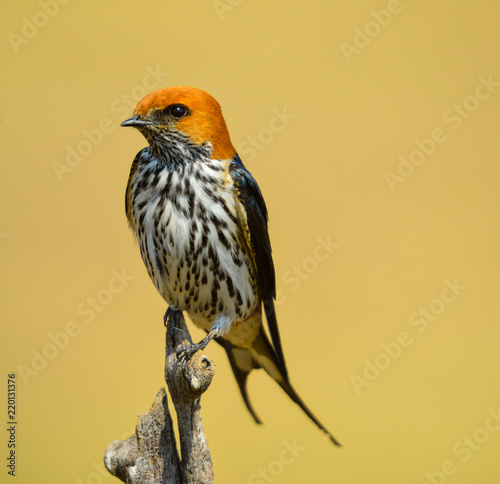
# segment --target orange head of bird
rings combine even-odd
[[[121,126],[132,126],[138,128],[147,140],[155,154],[161,156],[162,150],[168,150],[173,147],[178,152],[180,143],[185,148],[197,148],[210,149],[212,159],[232,159],[236,153],[232,145],[229,134],[219,103],[208,93],[200,89],[192,87],[170,87],[153,92],[144,97],[138,104],[132,117],[123,122]]]

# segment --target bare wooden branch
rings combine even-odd
[[[161,388],[150,411],[139,415],[135,435],[124,441],[114,441],[108,447],[105,454],[105,465],[109,472],[123,481],[130,484],[149,483],[169,483],[181,484],[180,467],[172,421],[168,407],[167,396],[164,388]]]
[[[161,388],[150,411],[139,415],[135,435],[124,441],[114,441],[107,448],[104,459],[107,470],[124,482],[131,484],[209,484],[214,482],[211,457],[201,423],[201,410],[200,399],[211,383],[215,370],[215,364],[200,350],[191,357],[184,369],[177,356],[178,350],[192,342],[181,311],[172,311],[167,325],[166,338],[165,377],[177,416],[181,454],[179,458],[165,389]]]
[[[200,397],[206,391],[212,380],[215,370],[215,365],[202,351],[198,351],[188,361],[186,374],[182,369],[182,364],[177,357],[178,348],[191,344],[193,344],[181,312],[175,311],[169,323],[171,330],[167,329],[165,371],[165,378],[176,410],[179,430],[181,453],[181,473],[184,483],[213,483],[213,468],[210,453],[202,427]]]

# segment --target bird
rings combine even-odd
[[[138,243],[143,261],[154,285],[169,306],[165,317],[173,311],[186,312],[194,324],[206,332],[206,336],[198,343],[183,348],[182,357],[186,359],[213,340],[217,341],[225,350],[245,404],[256,422],[261,423],[249,399],[246,384],[248,375],[255,369],[263,368],[304,412],[338,446],[342,445],[314,415],[291,385],[285,361],[275,310],[276,279],[268,227],[268,211],[261,191],[255,179],[246,168],[233,146],[219,103],[206,91],[190,86],[166,87],[152,92],[139,101],[132,116],[120,124],[125,127],[135,127],[146,139],[148,146],[138,152],[132,164],[126,190],[125,207],[129,225]],[[270,335],[269,341],[264,324],[264,315]]]

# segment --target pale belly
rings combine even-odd
[[[135,224],[142,257],[152,280],[160,293],[169,305],[186,312],[197,326],[209,330],[217,315],[224,314],[230,318],[235,328],[235,339],[242,340],[252,339],[254,329],[247,329],[257,325],[257,318],[253,317],[241,328],[245,334],[236,337],[237,323],[248,319],[259,303],[256,289],[254,273],[237,221],[232,188],[227,186],[226,191],[218,189],[216,200],[206,195],[202,190],[195,190],[189,196],[177,193],[175,200],[161,198],[161,191],[149,192],[147,205],[134,211]]]

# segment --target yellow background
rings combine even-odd
[[[69,2],[47,16],[37,1],[10,2],[1,17],[2,86],[0,101],[2,156],[0,242],[3,337],[1,343],[1,402],[6,402],[7,372],[16,372],[18,389],[18,483],[82,483],[119,482],[102,471],[102,456],[109,442],[132,433],[138,414],[148,410],[163,383],[164,333],[162,319],[166,306],[147,276],[124,215],[124,193],[131,161],[146,142],[138,132],[118,126],[133,110],[123,101],[155,88],[190,84],[209,91],[220,101],[235,145],[258,181],[267,201],[280,300],[278,316],[291,379],[300,394],[345,448],[335,448],[263,372],[255,372],[249,380],[250,396],[265,426],[255,425],[243,404],[222,349],[212,343],[206,352],[217,364],[216,378],[202,401],[204,426],[212,452],[217,483],[419,483],[436,482],[493,484],[500,482],[500,432],[490,415],[500,410],[499,305],[499,148],[500,80],[500,6],[498,2],[415,1],[299,2],[254,0],[114,2]],[[407,157],[438,128],[446,139],[390,189],[386,172],[397,174],[401,156]],[[98,141],[78,163],[56,176],[71,149],[86,149],[85,129]],[[386,367],[359,388],[353,384],[373,362]],[[410,324],[422,307],[438,313],[427,326]],[[131,279],[109,291],[114,271],[124,271]],[[276,110],[296,116],[282,128],[273,121]],[[327,255],[317,250],[319,238],[339,245]],[[38,351],[53,357],[35,371],[32,361]],[[483,442],[467,455],[463,439],[468,436]],[[52,347],[51,337],[69,328],[72,336]],[[394,343],[403,331],[412,343],[397,351]],[[445,287],[456,280],[462,289],[454,299]],[[88,300],[99,296],[107,304],[89,311]],[[7,455],[7,432],[1,432],[2,463]],[[248,153],[251,137],[261,138],[260,148]],[[480,77],[494,81],[489,90],[478,88]],[[293,459],[284,452],[285,442],[298,448]],[[34,34],[23,19],[43,25]],[[384,357],[383,343],[399,357]],[[451,114],[465,102],[464,115]],[[0,480],[8,479],[3,463]],[[435,473],[443,467],[453,475]],[[101,125],[109,132],[95,134]]]

